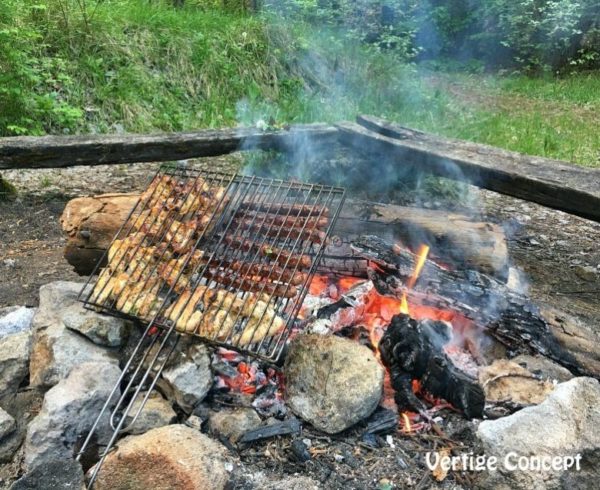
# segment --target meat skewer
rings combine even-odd
[[[268,281],[259,276],[249,277],[245,278],[222,271],[209,270],[205,272],[204,277],[208,278],[220,284],[227,286],[232,286],[240,290],[252,292],[261,292],[273,296],[292,298],[297,295],[298,291],[297,287],[287,284],[282,283],[280,284]]]
[[[240,207],[246,209],[280,215],[288,215],[292,217],[315,216],[325,217],[329,216],[329,209],[325,206],[293,204],[273,204],[250,202],[243,202]]]
[[[253,250],[257,251],[263,256],[277,261],[279,265],[286,267],[299,268],[310,268],[312,263],[311,257],[307,255],[294,254],[289,251],[274,247],[268,244],[259,245],[251,240],[236,236],[225,236],[223,240],[232,248],[242,250],[246,252]]]
[[[242,220],[254,220],[254,222],[258,224],[273,225],[286,228],[290,228],[323,229],[327,228],[329,221],[327,217],[319,217],[303,216],[299,217],[295,216],[285,216],[280,214],[276,214],[259,212],[250,212],[253,214],[249,214],[242,211],[238,213],[235,219],[236,223]]]
[[[325,242],[326,233],[323,231],[315,229],[303,229],[300,227],[282,228],[284,227],[271,228],[270,225],[265,225],[250,218],[243,219],[239,219],[238,221],[240,229],[245,230],[250,230],[262,235],[280,239],[290,239],[294,240],[300,238],[303,240],[309,240],[319,244]]]

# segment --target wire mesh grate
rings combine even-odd
[[[196,336],[208,342],[241,351],[272,361],[277,360],[288,338],[344,200],[344,189],[336,187],[176,167],[163,167],[156,174],[106,252],[102,271],[91,288],[91,277],[79,296],[86,306],[113,315],[133,318],[143,323]]]

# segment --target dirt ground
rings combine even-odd
[[[66,202],[76,196],[106,192],[124,192],[142,189],[156,169],[156,163],[139,165],[3,172],[3,176],[17,187],[19,194],[16,200],[0,204],[0,307],[12,305],[37,305],[39,286],[55,280],[84,280],[72,272],[62,255],[65,241],[61,233],[59,219]],[[290,448],[292,438],[284,437],[256,444],[240,453],[241,465],[234,482],[234,488],[247,489],[262,480],[284,479],[300,475],[309,476],[325,488],[392,489],[391,483],[400,488],[467,488],[473,486],[469,475],[450,475],[443,484],[436,484],[425,467],[423,455],[425,451],[462,441],[470,448],[474,425],[453,414],[444,413],[444,435],[429,434],[408,436],[398,433],[388,439],[382,436],[366,445],[358,428],[341,435],[328,437],[306,428],[300,438],[312,443],[312,459],[306,463],[294,462]],[[529,293],[536,302],[554,305],[594,327],[600,326],[600,224],[504,196],[472,188],[476,208],[470,211],[506,228],[512,264],[522,270],[529,285]],[[241,157],[235,155],[225,158],[202,159],[201,165],[231,169],[239,168]],[[433,207],[446,205],[441,198]]]

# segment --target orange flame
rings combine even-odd
[[[413,272],[406,285],[406,289],[412,289],[416,283],[417,280],[425,264],[430,249],[429,245],[421,244],[417,253],[417,258]],[[407,299],[407,294],[405,290],[402,295],[399,311],[400,313],[408,315],[409,313],[409,307]]]

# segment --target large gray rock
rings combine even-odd
[[[0,338],[9,335],[22,332],[30,329],[32,324],[32,320],[36,310],[35,308],[28,308],[24,306],[10,307],[0,312]]]
[[[233,469],[232,460],[224,446],[195,430],[183,425],[171,425],[155,429],[138,436],[129,436],[119,442],[118,449],[107,457],[100,471],[94,486],[94,490],[137,489],[170,490],[220,490],[225,488],[229,480],[229,474],[226,465]]]
[[[18,333],[14,333],[10,335],[0,338],[0,398],[16,392],[18,388],[27,377],[29,370],[29,365],[32,337],[32,333],[29,329]]]
[[[41,286],[39,292],[39,306],[33,318],[32,323],[34,328],[38,328],[47,327],[56,323],[61,320],[62,314],[68,307],[77,302],[77,297],[83,286],[82,283],[63,281],[57,281]]]
[[[80,463],[72,459],[60,459],[46,462],[37,466],[27,473],[10,487],[10,490],[41,490],[46,489],[67,490],[84,490],[84,476]]]
[[[171,424],[176,418],[176,414],[170,403],[157,393],[151,393],[149,397],[135,421],[136,422],[132,422],[140,407],[147,392],[142,392],[134,402],[126,420],[126,426],[128,426],[126,432],[130,434],[142,434],[152,429]]]
[[[377,406],[382,394],[384,374],[384,370],[371,350],[352,341],[338,337],[312,334],[298,336],[292,341],[286,360],[284,371],[286,382],[286,400],[293,412],[319,429],[330,434],[337,433],[353,425],[371,414]]]
[[[246,408],[242,408],[232,409],[226,408],[218,412],[214,412],[210,414],[208,423],[209,431],[213,434],[217,436],[229,439],[233,443],[237,442],[244,433],[250,430],[255,429],[262,425],[262,421],[254,409]]]
[[[37,387],[49,388],[68,375],[72,368],[87,362],[117,363],[117,354],[95,344],[78,333],[70,330],[63,323],[63,314],[75,305],[79,307],[77,296],[82,287],[81,283],[63,282],[54,282],[40,287],[40,302],[38,310],[33,319],[34,330],[29,369],[30,373],[30,384]]]
[[[74,368],[69,375],[46,393],[41,411],[29,425],[25,443],[25,464],[30,470],[39,464],[53,460],[73,457],[73,447],[78,439],[87,435],[118,378],[121,371],[112,363],[84,363]],[[104,439],[108,430],[108,418],[100,424],[98,431],[100,440]]]
[[[122,319],[94,312],[86,309],[80,304],[73,304],[64,311],[62,315],[62,320],[65,326],[70,329],[80,333],[96,344],[104,346],[115,347],[123,345],[127,341],[128,326],[126,322]]]
[[[163,372],[158,384],[168,398],[175,401],[185,412],[190,413],[198,403],[202,401],[212,386],[213,377],[210,365],[210,357],[206,345],[194,343],[182,351],[176,351]]]
[[[490,471],[484,474],[480,483],[483,488],[496,489],[525,489],[529,490],[561,488],[561,480],[568,479],[572,482],[570,488],[585,488],[578,480],[578,475],[584,476],[573,468],[569,470],[541,471],[510,471],[510,465],[519,457],[575,457],[579,454],[595,455],[595,462],[588,461],[588,466],[595,469],[595,481],[600,480],[600,430],[600,383],[592,378],[579,377],[558,385],[554,391],[539,405],[526,408],[509,416],[495,420],[482,422],[478,427],[477,434],[483,446],[483,452],[487,457],[494,456],[499,460],[498,471]],[[515,456],[509,456],[509,469],[504,466],[505,458],[511,453]]]

